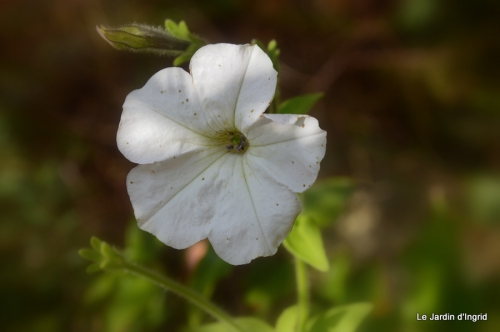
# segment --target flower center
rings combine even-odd
[[[240,133],[229,132],[228,135],[229,142],[230,144],[225,146],[226,147],[228,151],[237,152],[244,152],[248,146],[248,142],[245,136]]]

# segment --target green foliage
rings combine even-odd
[[[256,45],[264,51],[270,58],[273,64],[274,69],[275,69],[278,73],[280,68],[279,61],[280,50],[277,48],[277,44],[276,40],[272,40],[268,43],[267,47],[260,41],[254,38],[251,42],[252,45]]]
[[[324,95],[323,93],[315,93],[303,95],[289,99],[281,103],[278,108],[278,113],[283,114],[307,114],[311,109]]]
[[[320,271],[327,271],[329,267],[328,261],[325,253],[320,231],[318,226],[314,223],[308,215],[304,214],[300,214],[296,220],[292,230],[283,243],[286,249],[299,258]]]
[[[253,332],[257,331],[262,332],[272,332],[274,331],[272,327],[263,321],[256,318],[250,317],[243,317],[241,318],[236,318],[235,321],[245,332]],[[233,330],[224,325],[220,323],[214,323],[205,325],[193,330],[193,332],[232,332]]]
[[[348,199],[354,188],[354,186],[351,179],[343,177],[332,177],[317,183],[303,194],[304,212],[313,219],[314,222],[321,227],[325,227],[331,225],[340,215],[344,210]]]
[[[500,177],[488,174],[477,176],[470,179],[467,185],[469,201],[469,208],[473,217],[479,222],[497,224],[500,222]]]
[[[284,310],[278,318],[277,322],[276,323],[275,332],[287,332],[294,331],[296,330],[296,326],[298,322],[298,317],[299,313],[298,310],[298,306],[295,305],[288,308]]]
[[[368,303],[357,303],[349,305],[336,307],[325,312],[314,318],[308,323],[309,327],[306,331],[310,332],[355,332],[363,320],[369,314],[373,307],[373,305]]]
[[[165,22],[165,26],[166,30],[173,36],[182,40],[190,42],[189,46],[184,53],[175,58],[173,64],[175,66],[179,66],[183,63],[189,61],[196,51],[203,46],[208,43],[204,40],[191,33],[187,25],[184,21],[180,21],[178,25],[174,21],[167,19]]]

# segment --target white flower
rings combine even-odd
[[[142,89],[131,92],[126,98],[117,137],[118,147],[125,157],[139,165],[130,172],[127,178],[127,188],[140,228],[153,234],[162,242],[177,249],[184,249],[207,237],[217,254],[226,261],[234,265],[245,264],[257,257],[273,255],[290,230],[296,217],[301,210],[301,204],[296,193],[306,190],[316,179],[320,162],[325,154],[326,132],[320,129],[315,118],[304,115],[263,114],[273,98],[278,77],[268,56],[258,46],[218,44],[203,47],[193,55],[190,65],[190,74],[179,68],[167,68],[155,74]]]

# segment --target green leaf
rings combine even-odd
[[[83,258],[92,261],[97,262],[101,260],[102,258],[101,254],[100,253],[95,251],[95,250],[85,248],[78,251],[79,255]]]
[[[309,332],[354,332],[359,326],[364,318],[369,314],[373,307],[373,305],[369,303],[358,303],[349,305],[336,307],[312,319],[308,324],[310,327]]]
[[[95,263],[90,265],[89,265],[86,270],[86,272],[90,274],[95,273],[101,271],[101,268],[99,264]]]
[[[274,40],[271,40],[268,44],[268,48],[267,46],[268,52],[274,52],[277,48],[277,44],[276,40],[272,39]]]
[[[243,330],[247,332],[256,332],[254,331],[263,332],[274,332],[273,328],[263,321],[256,318],[250,317],[243,317],[241,318],[236,318],[235,321],[238,325],[242,327]],[[230,328],[225,325],[221,323],[214,323],[208,324],[194,329],[193,332],[234,332]]]
[[[173,20],[167,19],[165,21],[165,29],[172,35],[177,37],[179,33],[179,27]]]
[[[285,309],[279,317],[276,324],[275,332],[286,332],[295,331],[296,329],[297,322],[298,318],[298,306],[295,305]]]
[[[317,225],[312,221],[310,217],[304,214],[300,214],[295,222],[292,230],[283,243],[284,243],[285,248],[298,258],[304,261],[320,271],[327,271],[329,267],[328,261],[325,253],[320,231]]]
[[[94,236],[92,236],[90,242],[91,245],[94,250],[99,251],[100,251],[101,242],[103,242],[100,239]]]
[[[188,53],[184,53],[186,54],[183,54],[174,59],[173,64],[173,66],[179,66],[183,63],[190,61],[191,58],[193,54]]]
[[[303,194],[304,212],[312,218],[321,228],[329,225],[336,219],[337,219],[344,210],[348,199],[354,187],[353,183],[349,178],[335,177],[317,183]]]
[[[296,97],[289,99],[280,104],[278,109],[278,113],[283,114],[307,114],[317,101],[323,97],[323,93],[312,93],[314,94],[309,94]]]

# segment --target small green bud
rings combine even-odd
[[[178,56],[185,52],[191,44],[190,41],[176,37],[168,31],[158,28],[140,24],[131,24],[118,27],[97,26],[96,29],[100,36],[116,49],[121,50],[127,50],[137,52],[145,52],[154,53],[162,55]]]

